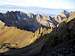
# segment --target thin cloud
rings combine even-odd
[[[40,7],[49,8],[62,9],[75,9],[73,1],[75,1],[75,0],[0,0],[0,5],[5,4],[13,5],[20,6],[35,6]]]

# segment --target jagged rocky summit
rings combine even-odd
[[[62,13],[63,15],[59,14],[59,15],[53,17],[51,16],[47,16],[38,14],[34,14],[30,13],[29,14],[18,11],[12,12],[14,11],[9,12],[9,11],[6,13],[0,13],[0,22],[1,22],[0,24],[2,25],[1,27],[0,34],[4,34],[0,36],[0,41],[1,39],[0,44],[0,51],[1,53],[5,53],[5,55],[19,55],[19,53],[22,53],[22,55],[24,50],[25,54],[23,55],[33,55],[39,53],[41,49],[45,43],[45,41],[42,36],[51,32],[51,29],[57,28],[60,23],[63,22],[63,19],[69,19],[67,18],[71,16],[66,17],[68,16],[67,15],[71,14],[69,13],[64,11],[64,13]],[[64,14],[66,16],[63,16]],[[17,49],[12,49],[15,48]],[[19,49],[20,48],[22,49]]]
[[[15,26],[19,28],[25,29],[31,31],[36,31],[40,26],[40,25],[48,27],[53,27],[53,28],[57,26],[57,24],[62,23],[60,22],[64,20],[62,19],[69,17],[69,12],[68,12],[64,10],[61,14],[58,15],[53,17],[49,16],[42,15],[38,14],[34,14],[30,13],[28,14],[18,11],[12,12],[14,11],[9,12],[9,11],[4,14],[0,13],[0,20],[4,22],[6,24],[4,25],[11,26]]]

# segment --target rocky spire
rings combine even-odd
[[[63,10],[59,15],[63,17],[68,18],[69,16],[69,12],[65,10]]]

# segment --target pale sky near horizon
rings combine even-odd
[[[0,5],[10,5],[23,6],[31,6],[42,7],[47,8],[60,9],[75,9],[74,2],[75,4],[75,0],[0,0]]]

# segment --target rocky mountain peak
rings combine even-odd
[[[68,18],[70,13],[68,11],[64,10],[59,14],[62,18],[63,17]]]

